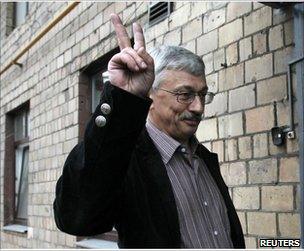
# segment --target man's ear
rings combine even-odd
[[[148,95],[150,99],[151,97],[152,101],[154,97],[154,91],[152,87],[149,91]]]
[[[150,107],[149,111],[150,110],[154,109],[154,102],[152,102],[150,106]],[[153,101],[153,95],[150,94],[149,96]]]
[[[152,88],[151,89],[149,92],[149,99],[150,97],[153,101],[154,96],[153,93],[154,95]],[[154,102],[152,102],[150,106],[150,110],[149,108],[150,112],[153,108],[154,110]]]

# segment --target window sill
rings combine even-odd
[[[117,243],[110,241],[106,240],[94,239],[87,239],[83,240],[76,242],[76,246],[79,247],[91,249],[105,249],[103,248],[112,249],[119,249]]]
[[[28,232],[28,227],[23,225],[13,224],[11,225],[9,225],[3,226],[3,230],[6,231],[13,232],[22,233],[24,234]]]

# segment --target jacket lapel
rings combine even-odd
[[[199,157],[203,159],[206,165],[217,185],[221,193],[226,205],[227,210],[230,223],[231,231],[231,238],[235,249],[236,248],[245,248],[244,238],[241,225],[236,212],[228,191],[228,189],[221,175],[218,160],[217,155],[209,152],[204,146],[200,145],[199,146],[197,153]]]
[[[227,189],[226,185],[221,175],[220,170],[218,159],[216,154],[209,152],[203,145],[199,144],[198,146],[197,153],[200,158],[204,160],[208,169],[217,185],[225,201],[226,201],[227,193],[226,189]]]
[[[166,168],[162,161],[161,156],[154,144],[147,131],[144,129],[140,138],[139,143],[137,146],[139,151],[142,155],[145,164],[144,168],[146,173],[151,177],[150,182],[155,186],[155,190],[159,195],[163,209],[165,213],[166,218],[170,236],[172,243],[170,244],[176,247],[180,247],[180,235],[178,215],[177,209],[171,183],[167,174]]]
[[[161,200],[161,204],[165,213],[167,224],[171,241],[170,247],[179,248],[181,239],[177,209],[171,183],[167,174],[166,169],[162,161],[160,154],[155,146],[146,129],[144,129],[137,145],[137,149],[140,153],[143,161],[144,161],[144,170],[148,177],[152,177],[149,181]],[[197,155],[204,160],[223,197],[223,198],[227,207],[231,226],[235,226],[235,221],[233,220],[236,216],[229,194],[227,187],[221,175],[219,167],[217,155],[209,152],[205,147],[199,144],[197,150]],[[234,246],[237,246],[236,242],[233,237]]]

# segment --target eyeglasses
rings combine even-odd
[[[164,91],[176,96],[177,98],[177,102],[184,104],[191,104],[194,100],[197,95],[199,97],[202,104],[209,104],[212,102],[215,95],[215,94],[211,92],[199,91],[201,92],[185,91],[170,91],[165,89],[159,88],[154,88],[156,89]]]

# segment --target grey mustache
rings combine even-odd
[[[190,120],[201,121],[204,117],[205,116],[201,115],[190,113],[183,113],[182,115],[181,113],[180,119],[183,120]]]

